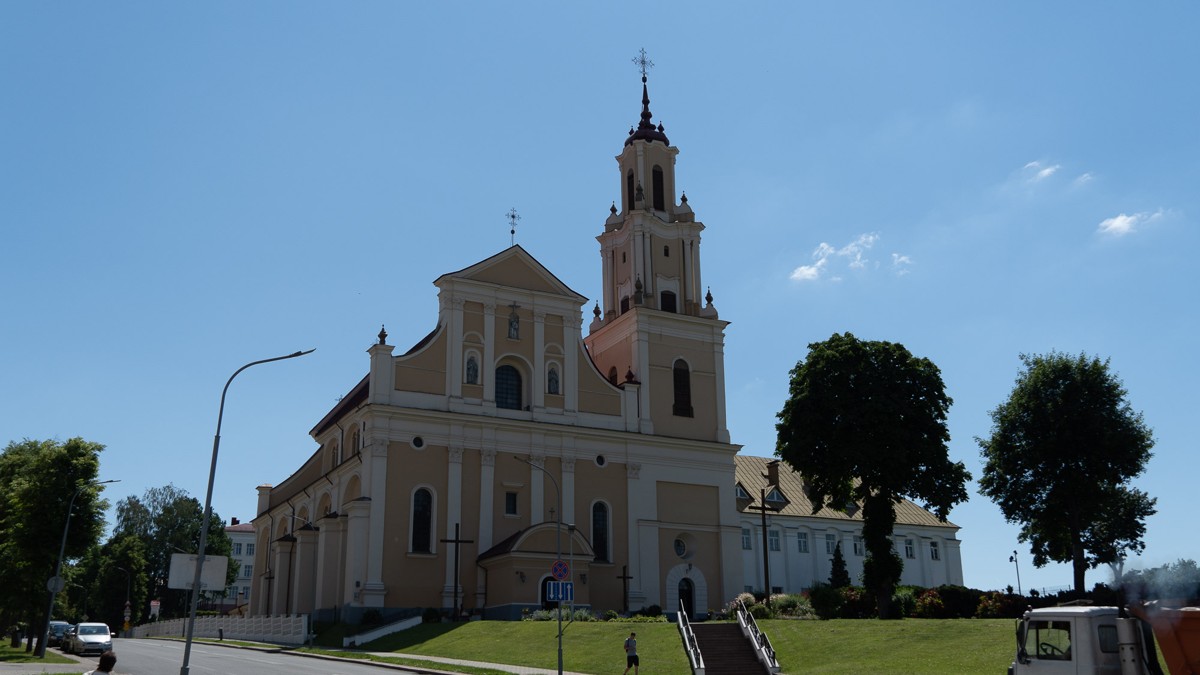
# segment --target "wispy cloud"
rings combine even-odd
[[[1093,181],[1095,177],[1091,172],[1085,172],[1073,180],[1073,185],[1077,187],[1081,187]]]
[[[1052,176],[1061,168],[1061,164],[1047,165],[1035,160],[1028,163],[1023,167],[1023,172],[1029,182],[1035,183],[1046,179]]]
[[[1154,212],[1142,212],[1129,215],[1122,213],[1116,216],[1103,220],[1098,227],[1098,232],[1106,236],[1122,237],[1138,231],[1143,226],[1162,218],[1166,212],[1161,208]]]
[[[879,233],[872,232],[862,234],[843,246],[836,247],[826,242],[820,243],[812,253],[812,264],[798,266],[790,273],[790,278],[795,281],[814,281],[824,278],[839,282],[841,278],[833,269],[843,262],[847,268],[858,270],[867,269],[873,265],[877,268],[879,264],[868,257],[868,253],[880,239]],[[900,274],[904,274],[912,263],[910,257],[893,253],[892,269]]]

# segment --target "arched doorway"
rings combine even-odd
[[[685,577],[679,580],[678,589],[678,594],[679,600],[687,614],[689,620],[694,619],[697,612],[694,601],[694,584],[690,578]]]

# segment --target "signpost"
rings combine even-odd
[[[557,602],[573,603],[573,582],[561,581],[551,581],[547,583],[547,600]]]

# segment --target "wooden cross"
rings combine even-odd
[[[474,543],[474,540],[460,539],[460,523],[455,523],[454,539],[441,539],[439,542],[453,544],[455,549],[454,568],[454,597],[452,610],[454,613],[453,620],[457,620],[459,612],[459,603],[458,599],[460,559],[460,544],[470,543]]]
[[[766,491],[764,487],[760,491],[760,505],[748,505],[745,510],[756,510],[761,512],[762,523],[763,557],[765,593],[766,595],[764,604],[770,608],[770,598],[772,590],[770,582],[767,516],[768,511],[776,512],[780,509],[767,505],[766,498]]]
[[[623,613],[627,615],[629,611],[628,594],[628,583],[633,577],[627,574],[627,565],[622,565],[622,575],[618,576],[618,579],[622,580],[623,590]]]

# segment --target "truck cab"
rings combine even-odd
[[[1010,675],[1120,675],[1125,672],[1148,673],[1158,669],[1156,660],[1152,670],[1148,666],[1144,655],[1155,652],[1146,649],[1145,633],[1138,628],[1139,621],[1121,616],[1119,608],[1074,606],[1036,609],[1026,612],[1017,625],[1017,655],[1009,670]],[[1122,671],[1122,657],[1127,660]]]

